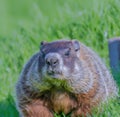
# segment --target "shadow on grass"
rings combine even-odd
[[[7,95],[9,96],[5,99],[6,100],[0,101],[0,117],[19,117],[18,113],[15,106],[15,102],[12,96],[11,95]]]

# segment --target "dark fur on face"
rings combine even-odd
[[[57,52],[61,50],[62,48],[62,50],[67,49],[71,49],[75,51],[78,51],[80,48],[79,42],[75,40],[71,41],[72,40],[57,40],[59,41],[49,42],[51,43],[45,42],[41,42],[41,46],[40,44],[41,48],[40,47],[41,53],[42,51],[45,55],[46,54],[50,52]]]

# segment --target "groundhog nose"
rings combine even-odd
[[[49,57],[47,58],[46,59],[46,64],[50,66],[55,67],[59,62],[59,60],[55,57],[51,57],[53,58]]]

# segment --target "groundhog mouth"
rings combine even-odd
[[[51,73],[47,73],[47,76],[53,78],[57,78],[62,79],[62,72],[53,72]]]
[[[48,77],[55,78],[60,78],[61,80],[61,77],[62,79],[61,74],[51,74],[47,76],[50,76]]]

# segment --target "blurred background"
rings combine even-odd
[[[108,67],[109,69],[108,45],[108,39],[113,37],[120,36],[120,0],[33,0],[0,0],[0,117],[17,117],[18,113],[15,106],[15,84],[19,76],[21,70],[23,66],[26,62],[35,52],[39,51],[39,43],[43,40],[50,41],[63,38],[75,39],[75,38],[79,40],[83,43],[90,47],[99,54]],[[117,108],[116,110],[114,117],[118,115]]]

